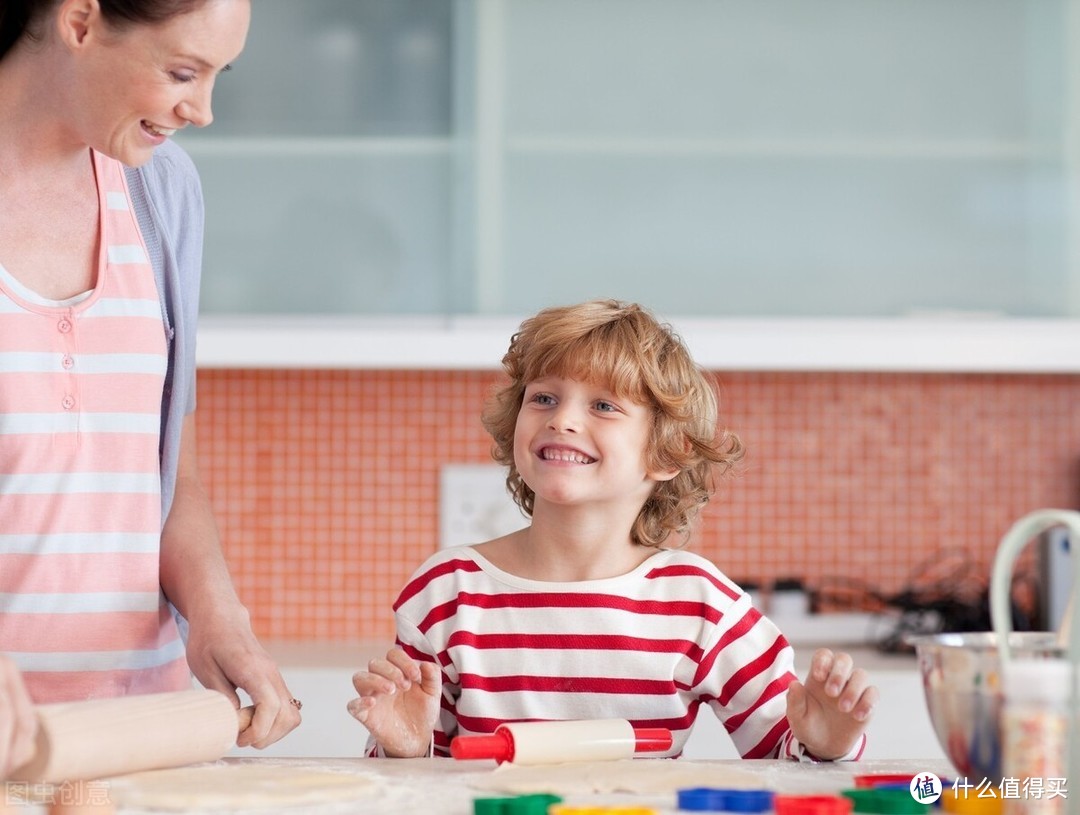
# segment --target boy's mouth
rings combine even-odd
[[[596,461],[592,458],[579,451],[567,448],[545,447],[540,450],[540,457],[546,461],[560,461],[569,463],[584,464],[590,464]]]

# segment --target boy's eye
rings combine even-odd
[[[595,406],[598,411],[605,412],[612,412],[617,410],[616,406],[611,403],[606,401],[600,400],[595,403]]]
[[[544,393],[538,393],[533,396],[532,401],[538,404],[547,405],[554,403],[554,398],[550,394]]]

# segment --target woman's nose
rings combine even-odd
[[[212,88],[208,88],[194,92],[189,98],[182,101],[177,107],[177,114],[188,122],[197,127],[204,127],[210,124],[213,120],[211,100]]]

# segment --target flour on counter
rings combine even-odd
[[[312,806],[350,800],[366,799],[380,792],[382,786],[369,776],[294,766],[220,762],[213,764],[143,772],[108,780],[110,800],[119,808],[155,811],[227,811],[236,812],[294,806]]]
[[[490,773],[470,780],[470,785],[476,788],[514,794],[547,793],[566,795],[625,793],[648,795],[667,793],[690,787],[716,787],[750,789],[761,787],[760,777],[725,764],[693,763],[660,759],[623,760],[543,765],[519,766],[508,763],[501,765]]]

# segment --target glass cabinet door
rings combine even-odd
[[[454,194],[452,152],[453,4],[442,0],[260,0],[255,3],[247,46],[231,70],[218,77],[214,98],[215,122],[205,130],[186,129],[179,139],[200,168],[206,201],[207,219],[202,299],[204,313],[445,313],[451,308]]]
[[[1071,248],[1072,184],[1080,148],[1065,141],[1079,106],[1067,72],[1078,34],[1065,0],[314,0],[259,0],[245,53],[217,83],[214,126],[181,138],[202,171],[208,207],[204,310],[211,313],[524,314],[544,305],[600,296],[639,300],[663,313],[699,316],[890,316],[952,312],[1041,316],[1080,314],[1080,286]]]

